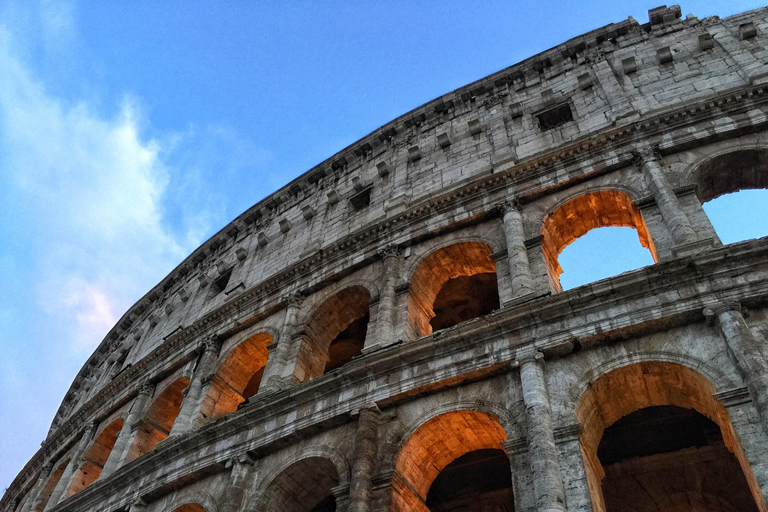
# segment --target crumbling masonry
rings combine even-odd
[[[768,185],[768,8],[726,18],[681,18],[679,6],[652,9],[646,25],[629,20],[600,28],[430,102],[378,129],[255,205],[202,245],[123,316],[83,367],[61,405],[42,448],[21,471],[0,502],[2,512],[220,512],[629,511],[768,512],[768,238],[722,245],[701,204],[725,193]],[[606,226],[632,227],[656,264],[564,292],[559,283],[561,250],[589,230]]]

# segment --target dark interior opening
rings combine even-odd
[[[354,321],[332,341],[329,347],[329,360],[326,365],[325,370],[326,373],[340,367],[349,362],[352,358],[361,354],[365,341],[370,314],[366,313],[364,316]]]
[[[453,326],[465,321],[488,314],[500,307],[497,282],[495,273],[480,273],[475,275],[457,277],[446,282],[436,296],[433,306],[434,316],[430,321],[433,332]]]
[[[444,468],[435,479],[430,487],[425,503],[431,512],[452,512],[456,511],[479,512],[488,510],[508,512],[514,512],[514,502],[512,492],[510,461],[502,449],[482,449],[470,452],[456,459]]]
[[[619,512],[630,509],[637,512],[654,512],[660,510],[659,503],[666,503],[664,510],[704,510],[757,512],[757,507],[743,472],[734,454],[727,449],[718,425],[694,410],[673,406],[653,406],[636,411],[618,420],[605,430],[597,451],[598,457],[605,471],[602,488],[607,512]]]
[[[328,495],[315,506],[310,512],[336,512],[336,501],[334,495]]]
[[[572,112],[569,105],[567,103],[558,105],[541,113],[536,116],[539,122],[540,127],[543,131],[555,128],[565,123],[573,120]]]

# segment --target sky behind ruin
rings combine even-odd
[[[0,462],[0,488],[5,488],[37,450],[64,395],[82,364],[121,315],[197,246],[258,200],[383,124],[432,99],[588,31],[631,16],[645,24],[650,3],[636,1],[534,2],[487,1],[483,2],[421,1],[250,2],[114,1],[99,2],[0,0]],[[682,4],[684,14],[725,16],[761,6],[760,1],[690,2]],[[605,254],[597,257],[598,267],[621,248],[637,242],[636,234],[609,232]],[[594,276],[564,260],[566,273],[590,282]],[[632,267],[648,263],[639,249],[639,260],[620,255],[618,259]],[[764,209],[764,199],[738,200],[739,206]],[[758,231],[740,238],[768,234],[767,226],[744,222]],[[601,236],[597,229],[576,243]],[[572,257],[583,260],[584,250]]]

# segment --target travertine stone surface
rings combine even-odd
[[[47,439],[1,497],[0,512],[238,512],[330,510],[364,512],[429,510],[431,484],[457,459],[482,450],[509,458],[511,499],[502,506],[519,512],[607,510],[602,485],[623,470],[653,469],[667,460],[654,454],[610,465],[597,452],[606,430],[632,414],[658,406],[690,409],[719,427],[719,445],[694,452],[700,457],[729,456],[748,492],[738,498],[768,512],[768,238],[723,245],[701,205],[725,193],[768,185],[768,8],[724,18],[681,17],[680,6],[652,8],[647,24],[630,19],[599,28],[427,103],[377,129],[253,206],[208,240],[126,312],[82,368],[53,419]],[[593,228],[618,225],[633,228],[656,264],[566,291],[560,286],[558,256],[564,247]],[[498,288],[498,309],[477,316],[455,290],[446,302],[456,323],[433,332],[434,304],[443,287],[480,275]],[[684,493],[689,504],[733,510],[698,477],[699,486]],[[498,505],[499,488],[448,499],[484,512]],[[639,502],[659,511],[681,499],[650,483]]]

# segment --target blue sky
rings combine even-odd
[[[653,4],[632,1],[554,2],[349,1],[309,2],[4,1],[0,2],[0,301],[0,487],[6,487],[43,440],[56,409],[81,365],[122,313],[197,246],[241,212],[283,184],[388,121],[429,100],[592,29],[633,16],[643,24]],[[684,2],[683,14],[724,16],[760,6],[758,1]]]

